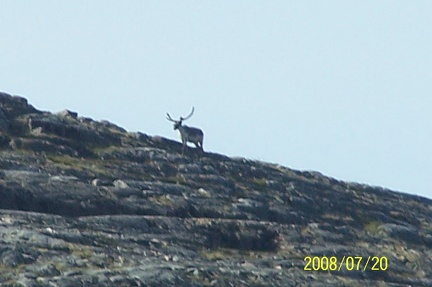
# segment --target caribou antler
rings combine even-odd
[[[168,112],[167,115],[167,120],[174,122],[177,122],[173,119],[172,118],[169,114]]]
[[[194,107],[192,107],[192,110],[190,114],[184,118],[182,117],[180,117],[180,120],[183,121],[188,119],[193,115],[194,111]]]

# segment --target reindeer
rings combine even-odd
[[[173,119],[172,118],[167,112],[167,120],[174,122],[174,130],[179,130],[183,146],[182,147],[182,155],[183,155],[185,147],[187,146],[187,142],[191,142],[195,144],[196,148],[199,148],[202,153],[203,151],[203,138],[204,134],[203,134],[202,130],[194,127],[189,127],[185,125],[182,125],[182,122],[188,119],[193,115],[194,111],[194,107],[192,107],[192,110],[190,114],[183,118],[182,116],[178,121]]]

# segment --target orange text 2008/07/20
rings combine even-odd
[[[354,271],[386,271],[388,268],[388,264],[389,262],[387,256],[370,256],[366,257],[360,256],[344,256],[341,258],[334,256],[307,256],[303,258],[305,263],[304,270],[307,271],[339,271],[343,270]]]

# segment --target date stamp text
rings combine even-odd
[[[366,257],[360,256],[344,256],[341,258],[334,256],[307,256],[303,258],[305,263],[304,270],[307,271],[339,271],[343,270],[354,271],[387,271],[389,263],[387,256],[370,256]]]

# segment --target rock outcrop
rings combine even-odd
[[[76,112],[65,110],[56,114],[36,110],[23,98],[0,93],[0,286],[284,286],[432,286],[432,200],[376,187],[339,181],[316,172],[298,171],[278,165],[209,153],[200,153],[191,148],[182,156],[180,143],[140,133],[131,133],[106,121],[100,122],[79,116]]]

